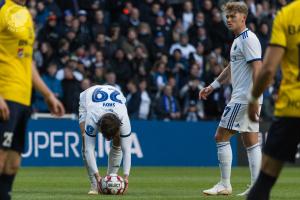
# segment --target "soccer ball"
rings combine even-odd
[[[123,179],[122,177],[117,175],[118,174],[110,174],[105,177],[101,179],[101,181],[100,186],[103,194],[109,194],[116,195],[123,194],[125,188],[125,184]]]

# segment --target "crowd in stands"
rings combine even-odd
[[[224,15],[221,8],[225,1],[219,0],[196,0],[192,1],[172,0],[75,0],[71,1],[59,0],[28,0],[27,5],[34,19],[37,39],[34,48],[34,59],[43,79],[50,88],[64,103],[67,113],[77,113],[80,92],[95,84],[111,84],[121,89],[126,96],[129,115],[132,119],[182,120],[191,121],[219,119],[222,114],[224,107],[230,100],[231,86],[226,84],[213,92],[205,102],[198,99],[198,93],[200,89],[210,84],[221,72],[228,63],[229,57],[229,52],[234,36],[226,27]],[[273,19],[278,9],[287,3],[286,0],[245,0],[250,9],[247,21],[248,28],[257,34],[264,52],[268,42]],[[265,93],[265,102],[262,113],[265,118],[269,118],[272,114],[272,109],[276,96],[278,83],[280,78],[280,73],[274,83]],[[33,99],[33,111],[38,112],[49,112],[40,93],[34,92]]]

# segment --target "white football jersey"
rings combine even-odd
[[[253,86],[253,71],[252,67],[250,63],[254,61],[262,59],[262,52],[260,43],[257,37],[253,32],[246,28],[243,32],[236,37],[232,45],[230,53],[231,77],[232,85],[233,89],[230,103],[231,102],[233,103],[248,104],[248,97],[250,93]],[[259,99],[259,103],[262,104],[262,95]]]
[[[98,131],[97,123],[102,116],[107,113],[112,113],[116,115],[120,119],[122,123],[120,133],[121,137],[125,137],[131,135],[131,127],[127,110],[125,103],[126,103],[126,99],[123,94],[120,90],[113,86],[107,85],[97,85],[92,87],[91,87],[84,91],[80,94],[79,111],[79,122],[85,122],[85,133],[91,137],[95,137]]]

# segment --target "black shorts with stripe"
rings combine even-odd
[[[9,108],[10,114],[9,120],[5,121],[0,121],[0,149],[8,149],[16,151],[20,153],[24,151],[25,138],[27,123],[29,118],[31,114],[31,110],[29,106],[27,106],[14,102],[10,101],[6,101],[7,104]]]
[[[295,162],[295,156],[298,150],[298,145],[300,141],[300,118],[284,117],[279,117],[274,119],[268,134],[265,146],[263,150],[264,153],[278,160],[284,161]]]

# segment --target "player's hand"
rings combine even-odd
[[[9,119],[10,113],[9,108],[5,100],[0,96],[0,120],[4,120],[5,121]]]
[[[129,184],[128,180],[128,176],[124,176],[124,183],[125,185],[124,190],[122,194],[125,194],[127,192],[128,188],[128,182]]]
[[[45,102],[46,102],[48,106],[50,111],[51,111],[51,114],[53,114],[57,116],[61,116],[65,114],[65,110],[63,104],[56,98],[54,94],[53,94],[49,95],[49,96],[45,98]]]
[[[99,194],[103,194],[103,192],[101,188],[101,183],[102,177],[98,177],[100,178],[97,178],[97,184],[98,192]]]
[[[201,100],[202,99],[206,100],[208,96],[209,95],[213,92],[214,88],[210,85],[202,89],[201,90],[199,93],[199,99]]]
[[[253,102],[249,102],[248,107],[248,115],[250,120],[256,122],[260,121],[259,120],[259,105],[257,101]]]

